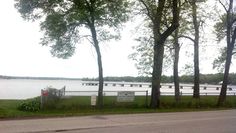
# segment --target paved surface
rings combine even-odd
[[[67,133],[90,133],[94,132],[99,133],[159,133],[236,133],[236,110],[226,110],[224,111],[215,111],[193,112],[169,113],[159,113],[141,114],[119,115],[109,115],[93,116],[77,117],[55,118],[42,119],[20,120],[12,120],[0,121],[0,133],[52,133],[56,132]]]

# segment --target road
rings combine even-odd
[[[93,116],[73,117],[55,118],[39,119],[17,120],[0,120],[0,133],[52,133],[56,132],[67,133],[90,133],[94,132],[99,133],[156,133],[236,133],[236,110],[225,110],[221,111],[214,111],[192,112],[165,113],[158,113],[138,114],[116,115],[101,115]]]

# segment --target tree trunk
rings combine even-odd
[[[155,40],[154,51],[154,62],[152,76],[152,89],[151,100],[150,107],[153,108],[159,108],[160,106],[160,85],[161,81],[162,67],[163,62],[164,48],[164,41]]]
[[[100,49],[99,44],[97,39],[97,35],[95,27],[92,23],[90,27],[91,32],[94,45],[97,55],[98,70],[99,74],[99,82],[98,95],[98,99],[97,103],[99,108],[102,108],[103,106],[103,83],[104,85],[103,72],[102,61]]]
[[[180,2],[181,1],[173,0],[172,10],[173,18],[173,19],[170,27],[165,30],[162,34],[160,33],[161,29],[161,22],[163,15],[163,11],[166,0],[160,0],[158,3],[158,12],[155,14],[154,18],[151,18],[153,22],[153,26],[154,44],[154,56],[153,63],[154,61],[152,76],[152,90],[150,106],[152,108],[159,108],[160,106],[160,88],[161,88],[160,84],[161,82],[162,68],[164,53],[164,44],[167,38],[178,28],[179,24],[179,15],[178,2]]]
[[[195,34],[194,35],[195,39],[194,37],[194,85],[193,98],[200,98],[199,85],[199,23],[197,19],[197,11],[196,0],[193,0],[192,3],[192,12],[193,22]]]
[[[217,105],[220,106],[225,102],[226,98],[227,88],[229,73],[232,56],[232,52],[234,50],[232,49],[233,47],[230,48],[227,48],[227,53],[225,67],[224,76],[222,85],[220,95],[218,99],[218,101]]]
[[[180,94],[179,83],[178,68],[179,58],[179,54],[180,48],[178,40],[178,34],[179,30],[177,29],[175,30],[174,39],[174,47],[175,51],[174,56],[174,69],[173,73],[174,77],[175,93],[175,98],[176,102],[179,102],[180,100]]]
[[[217,105],[220,106],[225,102],[226,98],[227,88],[229,73],[230,67],[232,56],[233,51],[235,43],[236,35],[236,28],[234,29],[232,37],[231,34],[233,28],[232,27],[233,23],[232,25],[232,22],[231,22],[233,14],[232,16],[231,11],[233,8],[233,0],[230,0],[228,12],[227,10],[227,16],[226,20],[227,24],[227,33],[226,31],[227,37],[226,35],[227,39],[227,51],[225,67],[224,76],[222,85],[220,95],[218,99],[218,101]]]

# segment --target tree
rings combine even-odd
[[[200,76],[199,71],[199,29],[200,23],[197,18],[197,9],[196,0],[192,0],[192,2],[190,2],[192,6],[192,14],[194,30],[194,89],[193,96],[194,98],[198,98],[200,97],[199,88],[199,74]]]
[[[150,105],[152,108],[156,108],[160,106],[160,86],[162,70],[163,59],[164,51],[164,45],[166,40],[176,29],[179,25],[178,20],[179,22],[179,19],[178,0],[167,1],[165,0],[160,0],[156,1],[156,0],[151,1],[147,0],[139,0],[139,1],[142,5],[144,9],[145,10],[143,10],[147,17],[151,22],[151,26],[153,34],[154,40],[154,47],[153,45],[154,53],[153,63],[152,82],[152,88],[151,101]],[[164,18],[166,14],[164,13],[170,13],[171,11],[172,16],[172,20],[170,25],[164,27],[163,22]],[[165,6],[169,7],[170,8],[165,8]],[[170,10],[170,12],[167,11]]]
[[[114,38],[117,39],[119,36],[119,30],[121,23],[127,21],[128,3],[127,1],[107,0],[38,0],[16,0],[15,6],[25,20],[34,20],[38,19],[42,20],[40,25],[42,30],[44,32],[44,36],[42,39],[42,45],[47,45],[51,47],[51,51],[52,55],[61,58],[67,58],[73,55],[75,51],[75,44],[83,38],[85,37],[89,40],[96,50],[99,76],[98,102],[98,106],[102,108],[103,102],[103,72],[101,52],[99,46],[99,42],[103,41],[107,41]],[[90,35],[84,35],[80,32],[78,32],[84,28],[89,29]]]
[[[194,46],[194,83],[193,98],[200,98],[200,92],[199,85],[200,81],[199,62],[199,47],[200,33],[199,31],[201,23],[202,19],[201,21],[198,11],[198,8],[197,3],[200,2],[204,2],[204,0],[202,1],[194,0],[190,0],[188,1],[191,9],[192,24],[193,28],[193,33],[192,33],[194,37],[188,36],[180,36],[186,38],[193,42]]]
[[[175,98],[178,102],[180,98],[179,83],[178,69],[179,57],[180,45],[179,41],[181,37],[182,36],[187,33],[188,33],[190,23],[187,21],[189,9],[189,4],[186,2],[181,3],[183,4],[179,3],[179,13],[180,15],[179,22],[181,26],[177,28],[173,34],[165,41],[165,46],[167,47],[164,51],[164,56],[163,67],[167,69],[169,65],[170,67],[171,61],[170,63],[171,58],[168,58],[173,56],[174,63],[173,68],[173,75],[175,87]],[[151,69],[153,65],[153,61],[152,56],[153,58],[154,53],[152,48],[154,44],[154,39],[153,35],[149,34],[151,33],[150,24],[144,24],[144,29],[141,29],[141,32],[138,34],[142,36],[137,39],[135,39],[141,43],[137,46],[133,47],[134,50],[137,50],[129,56],[132,60],[136,61],[136,66],[140,73],[141,74],[147,75],[151,75]],[[170,25],[172,16],[171,17],[169,13],[168,16],[166,15],[164,20],[163,21],[163,26],[169,27],[168,26],[169,23]],[[173,50],[174,48],[174,53],[172,52]]]
[[[190,35],[181,35],[179,36],[188,39],[193,42],[194,48],[194,83],[193,98],[200,98],[200,91],[199,86],[200,80],[199,59],[199,52],[200,34],[200,27],[204,21],[201,16],[203,16],[203,14],[200,14],[199,9],[198,11],[199,7],[198,3],[203,2],[205,2],[205,0],[200,1],[198,0],[188,0],[188,1],[190,8],[190,12],[189,16],[193,17],[190,19],[192,20],[188,20],[192,23],[191,24],[189,29]]]
[[[217,30],[220,31],[219,28],[222,31],[225,31],[226,29],[226,34],[223,33],[225,32],[220,32],[219,31],[217,35],[218,39],[223,39],[225,35],[226,36],[227,47],[226,48],[226,59],[225,63],[224,76],[221,90],[220,95],[218,99],[218,106],[222,105],[225,102],[226,98],[227,87],[229,74],[230,66],[231,62],[236,39],[236,16],[233,10],[233,0],[226,0],[226,4],[225,4],[220,0],[219,1],[223,7],[226,13],[225,17],[224,18],[226,19],[221,19],[224,21],[220,22],[223,24],[218,23],[216,24],[218,29]]]
[[[199,36],[200,38],[199,33],[199,31],[200,21],[198,21],[197,10],[197,0],[189,0],[189,3],[191,7],[191,11],[192,23],[194,31],[194,38],[193,38],[189,36],[180,36],[186,38],[190,40],[194,43],[194,89],[193,96],[194,98],[198,98],[200,97],[199,88]]]
[[[183,4],[179,3],[180,4],[179,7],[180,7],[179,9],[180,19],[179,17],[179,22],[181,26],[176,29],[173,35],[173,39],[172,43],[173,41],[174,53],[174,58],[173,71],[173,75],[175,90],[175,101],[178,102],[180,101],[180,90],[179,83],[180,85],[179,80],[180,82],[179,77],[179,68],[178,70],[179,65],[179,61],[180,45],[179,40],[182,35],[182,34],[186,33],[186,32],[188,29],[187,25],[188,25],[185,17],[183,16],[186,16],[186,12],[182,12],[185,11],[187,11],[188,7],[185,5],[188,5],[184,2]]]

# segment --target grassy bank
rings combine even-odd
[[[229,109],[236,108],[236,96],[228,96],[226,101],[223,107],[219,108],[216,105],[217,100],[218,96],[203,96],[198,100],[194,99],[190,96],[182,96],[181,100],[178,104],[174,101],[174,97],[168,96],[161,96],[161,109],[151,109],[147,107],[147,103],[149,103],[150,97],[147,99],[141,96],[135,97],[135,101],[131,103],[121,103],[117,102],[115,97],[108,96],[104,97],[104,106],[102,110],[95,107],[90,107],[90,97],[84,96],[80,97],[73,97],[59,100],[55,102],[51,103],[47,105],[42,109],[38,111],[20,111],[19,106],[23,103],[27,103],[33,101],[38,101],[39,103],[39,98],[35,99],[21,100],[0,100],[0,118],[4,119],[9,118],[16,118],[39,117],[44,117],[67,116],[89,115],[100,114],[114,114],[137,113],[141,113],[162,112],[166,112],[189,111],[195,111],[210,110]]]

